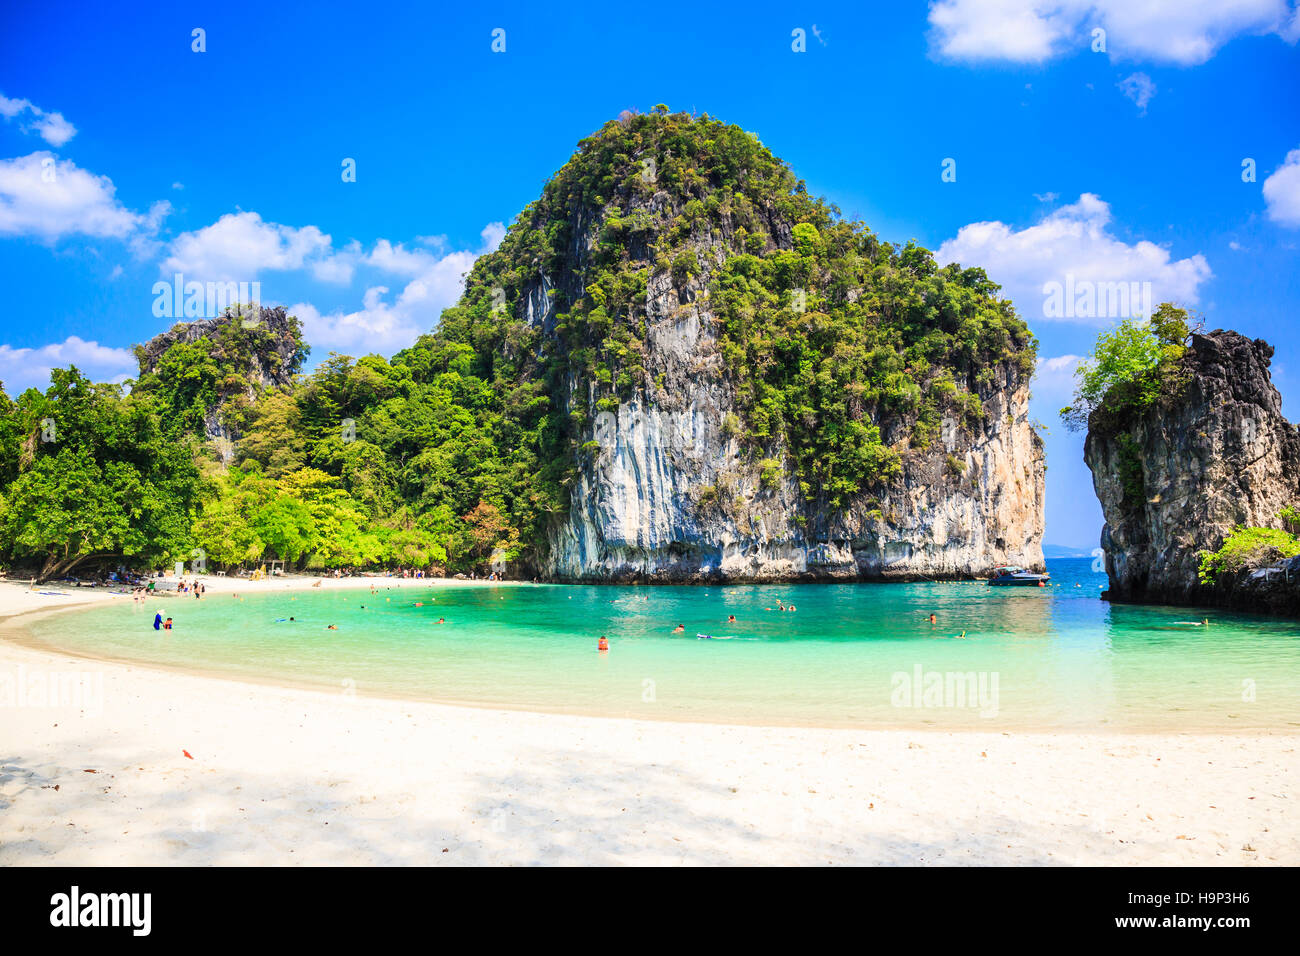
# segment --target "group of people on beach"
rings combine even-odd
[[[206,585],[196,579],[188,583],[182,578],[178,583],[176,591],[177,595],[192,593],[196,599],[201,599],[207,589]],[[131,593],[134,602],[140,602],[159,593],[153,581],[150,581],[146,584],[137,586],[132,588]]]

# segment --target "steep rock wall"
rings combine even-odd
[[[1084,450],[1105,520],[1102,537],[1111,600],[1267,608],[1250,596],[1266,577],[1241,575],[1212,587],[1198,582],[1199,551],[1217,549],[1237,525],[1276,526],[1279,509],[1296,502],[1300,484],[1300,434],[1281,414],[1281,398],[1268,375],[1273,348],[1262,340],[1250,340],[1235,332],[1219,330],[1194,336],[1184,361],[1188,375],[1187,389],[1174,403],[1150,408],[1121,430],[1102,432],[1090,428]]]
[[[707,296],[707,272],[679,291],[666,273],[651,278],[647,292],[647,372],[663,386],[639,391],[633,400],[596,417],[591,437],[601,445],[581,470],[568,515],[551,528],[540,569],[546,576],[566,580],[655,580],[659,581],[970,578],[1006,563],[1041,569],[1045,469],[1042,443],[1028,416],[1028,386],[1013,363],[996,369],[993,386],[980,394],[984,411],[979,427],[970,430],[951,415],[943,420],[940,437],[923,451],[905,451],[901,478],[839,513],[809,514],[796,481],[786,473],[774,486],[764,484],[757,466],[724,424],[737,411],[721,368]],[[549,317],[543,276],[527,300],[529,320],[546,328]],[[707,263],[718,250],[703,248],[699,256]],[[591,396],[571,394],[570,401],[588,402]]]

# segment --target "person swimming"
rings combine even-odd
[[[929,623],[933,625],[937,623],[937,616],[932,612],[929,616]]]
[[[735,623],[736,619],[735,615],[729,615],[728,619],[728,623]]]
[[[338,626],[334,624],[332,624],[327,626],[327,629],[332,630],[337,630]]]
[[[444,617],[440,617],[436,623],[441,624],[441,623],[445,623],[445,619]]]
[[[685,629],[683,624],[679,624],[673,629],[672,633],[676,634],[679,633],[684,633]]]
[[[608,641],[605,635],[601,635],[598,641],[598,651],[609,651],[609,646]]]

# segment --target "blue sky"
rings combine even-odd
[[[390,354],[432,326],[458,293],[460,276],[572,153],[576,142],[624,109],[648,110],[657,103],[708,114],[756,132],[810,187],[893,242],[915,239],[947,259],[986,266],[1039,336],[1042,360],[1033,409],[1049,429],[1047,542],[1094,548],[1101,521],[1077,437],[1064,432],[1055,411],[1070,397],[1072,365],[1113,317],[1045,318],[1044,282],[1150,282],[1154,300],[1172,299],[1203,314],[1207,328],[1230,327],[1275,344],[1274,376],[1293,419],[1300,404],[1300,360],[1291,325],[1300,308],[1300,66],[1296,12],[1289,0],[1160,3],[943,0],[929,5],[739,5],[734,12],[693,4],[452,7],[316,3],[292,13],[268,4],[138,4],[132,11],[54,2],[10,10],[0,41],[0,270],[8,295],[0,330],[0,376],[10,394],[46,380],[49,366],[73,363],[100,379],[132,373],[129,348],[172,324],[154,315],[154,283],[179,271],[189,280],[259,280],[263,301],[289,304],[305,321],[315,361],[331,352]],[[356,182],[343,182],[343,160],[355,160]],[[944,159],[955,160],[956,181],[942,181]],[[495,29],[504,30],[505,52],[492,52]],[[1243,181],[1243,161],[1254,160],[1255,181]]]

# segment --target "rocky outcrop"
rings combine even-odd
[[[239,436],[226,415],[230,401],[246,406],[267,390],[288,386],[301,366],[306,350],[302,342],[300,324],[281,307],[246,307],[229,310],[221,316],[180,323],[135,349],[142,379],[157,372],[160,360],[167,351],[177,345],[207,340],[212,343],[212,355],[223,369],[230,372],[218,385],[217,401],[209,407],[204,419],[205,435],[227,465],[233,460],[234,443]]]
[[[572,581],[723,581],[971,578],[1007,563],[1043,568],[1043,445],[1027,413],[1035,346],[1031,334],[984,270],[939,263],[915,242],[896,247],[819,199],[754,134],[703,115],[670,112],[661,104],[650,114],[626,113],[590,135],[510,227],[497,249],[476,261],[458,309],[445,316],[439,333],[494,376],[510,434],[531,435],[520,461],[541,450],[545,459],[508,505],[525,523],[516,572]]]
[[[1237,525],[1279,527],[1278,511],[1297,502],[1300,489],[1300,434],[1281,414],[1281,398],[1269,376],[1272,346],[1228,330],[1195,335],[1183,360],[1186,374],[1184,391],[1114,427],[1089,429],[1084,452],[1105,519],[1101,540],[1110,587],[1104,596],[1116,601],[1197,604],[1280,611],[1299,605],[1289,574],[1245,571],[1209,587],[1198,582],[1199,551],[1217,549]]]
[[[298,322],[281,307],[267,307],[245,312],[241,315],[226,315],[177,324],[138,347],[136,355],[142,374],[155,371],[160,357],[171,347],[179,343],[191,344],[201,339],[209,339],[216,345],[218,359],[226,353],[221,331],[234,322],[247,332],[259,332],[257,348],[240,350],[241,373],[250,391],[257,392],[289,384],[301,361],[299,353],[302,347]]]
[[[667,273],[652,276],[647,289],[645,365],[648,379],[660,383],[596,418],[590,438],[599,445],[578,473],[568,514],[552,526],[541,554],[541,574],[559,580],[698,582],[707,581],[962,579],[983,576],[1000,564],[1018,564],[1041,570],[1045,469],[1042,442],[1028,416],[1029,384],[1014,361],[995,368],[991,383],[978,393],[984,410],[976,427],[954,412],[943,419],[938,438],[923,450],[904,450],[902,477],[840,511],[809,511],[793,475],[766,480],[729,425],[739,419],[714,335],[714,315],[707,298],[710,263],[721,261],[722,249],[704,243],[696,252],[705,270],[680,288]],[[542,275],[526,298],[528,320],[545,330],[551,320],[549,278]],[[906,449],[903,422],[879,421],[886,443]],[[594,396],[572,381],[570,402],[590,405]],[[789,229],[773,224],[777,241],[789,243]]]

